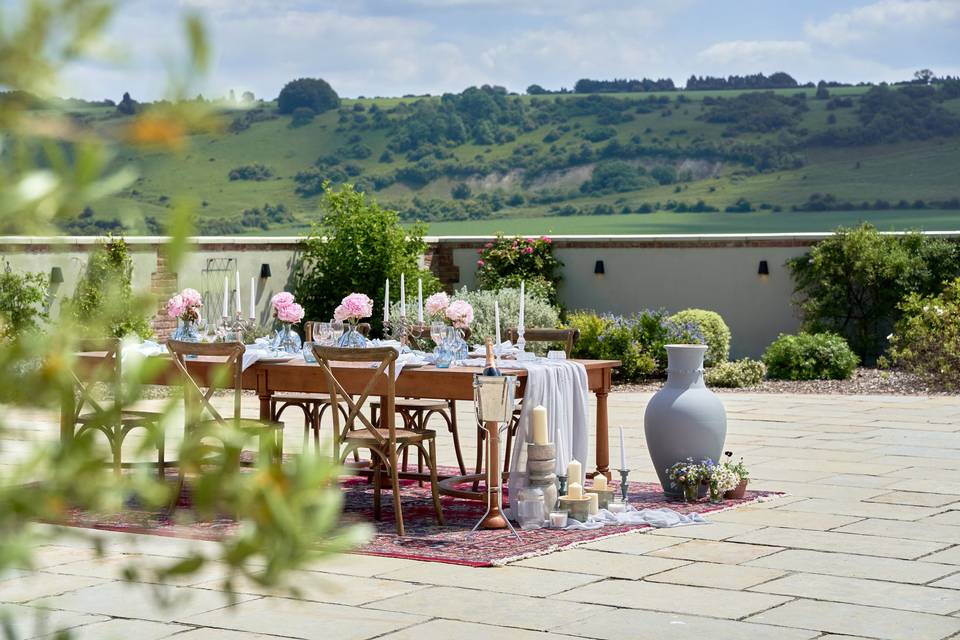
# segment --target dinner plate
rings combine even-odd
[[[264,363],[281,363],[289,361],[297,356],[289,354],[285,354],[283,355],[279,355],[262,357],[257,360],[257,362]]]

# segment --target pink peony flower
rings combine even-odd
[[[373,300],[364,294],[358,293],[352,293],[342,299],[341,303],[334,311],[334,319],[338,321],[356,320],[371,316],[373,312]]]
[[[425,308],[428,314],[432,316],[442,315],[449,305],[450,301],[448,295],[444,292],[438,292],[428,297],[425,303]]]
[[[184,314],[187,308],[182,295],[178,294],[170,298],[166,304],[166,311],[168,316],[172,318],[178,318]]]
[[[474,316],[474,312],[472,307],[468,302],[461,300],[457,300],[450,303],[446,310],[446,317],[451,320],[453,324],[456,328],[467,328],[473,322]]]
[[[202,306],[202,296],[197,290],[190,288],[185,288],[181,293],[184,304],[188,307],[198,307]]]
[[[284,307],[294,304],[295,300],[294,296],[290,292],[283,291],[273,296],[271,300],[271,304],[274,310],[277,311]]]
[[[296,303],[292,303],[277,309],[277,317],[281,322],[298,323],[303,319],[305,313],[303,307]]]

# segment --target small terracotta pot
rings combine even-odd
[[[748,479],[743,479],[735,488],[724,493],[724,499],[741,499],[744,497],[745,493],[748,483]]]

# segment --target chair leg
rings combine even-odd
[[[397,453],[395,447],[390,447],[388,464],[390,465],[391,479],[393,484],[392,489],[397,532],[398,536],[404,536],[405,532],[401,506],[399,476],[398,472]]]
[[[458,465],[461,475],[466,475],[464,459],[462,453],[459,435],[456,411],[456,401],[452,400],[448,402],[449,410],[449,418],[448,427],[452,435]]]
[[[382,462],[378,456],[374,455],[371,450],[371,458],[374,459],[373,477],[374,493],[374,520],[381,521],[381,499],[382,477]]]
[[[429,443],[429,456],[428,463],[430,467],[431,477],[431,490],[438,523],[441,526],[445,524],[440,501],[438,483],[436,447],[435,440],[430,438]]]

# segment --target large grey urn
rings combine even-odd
[[[647,406],[644,419],[646,442],[653,464],[665,493],[673,497],[682,497],[683,489],[671,487],[667,469],[675,463],[692,457],[696,463],[708,458],[716,462],[721,458],[726,433],[726,412],[720,400],[706,387],[703,377],[703,360],[707,347],[703,345],[667,345],[668,361],[668,378],[661,390],[654,395]]]

